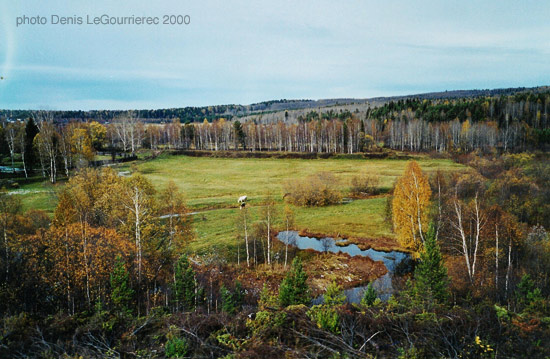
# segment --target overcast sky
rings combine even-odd
[[[23,109],[110,109],[183,107],[234,103],[245,104],[274,99],[311,99],[345,97],[361,98],[458,89],[491,88],[550,85],[550,1],[333,1],[279,1],[109,0],[82,1],[66,0],[0,0],[0,77],[0,108]],[[126,26],[92,25],[51,25],[51,15],[91,17],[104,15],[132,16],[190,15],[190,25]],[[45,16],[49,24],[16,26],[16,16]]]

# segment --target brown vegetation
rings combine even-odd
[[[382,262],[374,261],[367,257],[356,256],[352,257],[347,254],[341,253],[336,254],[332,253],[324,253],[316,256],[307,263],[306,269],[310,278],[310,284],[313,294],[321,294],[326,290],[327,286],[333,282],[337,283],[344,289],[352,288],[365,283],[370,282],[378,278],[387,273],[387,269]]]
[[[373,250],[389,252],[394,251],[407,252],[408,250],[400,245],[400,244],[396,239],[388,237],[367,238],[355,237],[350,237],[336,244],[338,246],[345,246],[351,244],[355,244],[362,250],[375,249]]]
[[[286,182],[284,186],[286,200],[294,205],[303,206],[325,206],[338,203],[342,200],[342,195],[337,188],[337,180],[333,174],[326,172],[322,172],[309,176],[303,180],[292,182]]]
[[[379,176],[371,174],[364,174],[357,175],[352,178],[351,181],[350,195],[355,198],[364,198],[368,196],[377,195],[380,191],[378,186],[380,182]]]

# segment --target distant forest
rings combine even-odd
[[[249,105],[239,105],[233,104],[197,107],[192,107],[161,109],[146,109],[132,110],[136,115],[145,122],[163,122],[167,120],[178,119],[181,123],[202,122],[205,118],[209,121],[221,118],[229,118],[278,112],[315,109],[321,109],[327,107],[339,107],[343,105],[368,106],[377,106],[387,103],[408,100],[432,100],[485,97],[506,96],[514,94],[548,92],[548,87],[541,87],[527,88],[521,87],[517,88],[478,90],[464,90],[437,92],[405,96],[389,97],[380,97],[368,99],[353,99],[349,98],[312,100],[305,99],[299,100],[289,100],[285,99],[266,101]],[[88,121],[93,120],[102,123],[111,121],[125,114],[126,111],[116,110],[94,110],[90,111],[50,111],[52,117],[61,122],[76,121]],[[0,110],[0,118],[24,119],[32,116],[33,110]]]
[[[228,151],[232,150],[354,154],[353,153],[379,151],[384,148],[415,152],[436,151],[442,153],[466,153],[474,151],[516,152],[548,149],[550,145],[550,91],[538,88],[506,95],[434,99],[410,98],[395,99],[372,107],[368,104],[338,105],[324,107],[314,110],[289,110],[254,115],[221,117],[211,120],[207,118],[223,111],[240,111],[243,107],[218,106],[210,108],[189,108],[172,111],[197,111],[206,114],[202,121],[182,123],[181,118],[171,118],[167,115],[161,123],[150,123],[145,115],[158,116],[156,111],[93,112],[96,116],[79,120],[73,119],[69,121],[57,115],[69,116],[69,112],[34,111],[26,114],[29,118],[15,121],[12,116],[0,120],[0,155],[13,163],[16,156],[22,159],[22,171],[39,167],[54,183],[58,172],[67,172],[72,168],[92,159],[97,151],[132,154],[141,148],[155,149]],[[97,121],[100,113],[111,116],[111,121]],[[261,105],[266,108],[287,103],[275,101]]]

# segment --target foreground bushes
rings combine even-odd
[[[168,340],[165,346],[165,356],[168,358],[181,358],[185,357],[188,353],[189,349],[188,344],[185,338],[177,338],[177,337]]]
[[[327,292],[327,303],[309,308],[304,305],[278,306],[276,295],[263,295],[257,307],[231,315],[221,312],[208,312],[202,309],[195,312],[170,314],[166,311],[157,310],[144,317],[120,316],[102,312],[69,316],[61,314],[38,318],[23,315],[0,318],[0,357],[63,358],[207,358],[299,358],[303,357],[334,358],[337,352],[346,358],[496,358],[494,353],[503,358],[525,357],[534,358],[546,358],[550,348],[550,342],[544,339],[550,335],[550,321],[545,313],[517,314],[484,302],[470,306],[435,306],[428,311],[412,304],[408,296],[398,296],[387,303],[379,303],[369,306],[343,304],[337,292],[333,297]]]
[[[342,195],[337,186],[338,182],[335,176],[327,172],[322,172],[310,176],[300,181],[286,182],[284,186],[286,200],[294,205],[303,206],[325,206],[338,203],[342,200]]]

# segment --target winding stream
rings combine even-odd
[[[282,231],[278,233],[277,238],[283,243],[295,246],[299,249],[312,249],[321,252],[326,251],[334,253],[340,252],[349,254],[351,256],[361,256],[368,257],[376,261],[382,261],[388,270],[386,274],[372,282],[373,287],[377,290],[379,299],[386,301],[390,298],[394,290],[392,283],[393,274],[400,263],[404,260],[410,257],[407,253],[396,251],[387,252],[374,250],[375,249],[362,250],[355,244],[351,244],[344,246],[336,246],[339,241],[329,237],[320,238],[302,236],[296,231]],[[359,303],[367,286],[361,286],[345,290],[344,293],[349,303]],[[322,296],[313,299],[313,304],[320,304],[323,300]]]

